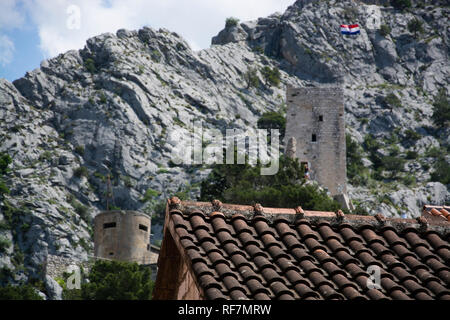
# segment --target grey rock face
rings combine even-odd
[[[87,260],[92,251],[90,219],[106,207],[107,175],[111,177],[114,205],[127,209],[145,211],[149,204],[141,201],[148,188],[158,191],[161,198],[167,198],[186,184],[196,184],[208,175],[208,170],[187,165],[173,166],[170,153],[177,148],[177,136],[188,136],[193,130],[192,121],[201,121],[204,128],[255,130],[258,118],[265,112],[281,110],[284,105],[286,86],[343,85],[345,94],[346,130],[361,146],[367,134],[382,143],[378,155],[388,155],[395,144],[403,158],[408,150],[417,151],[420,157],[406,162],[404,175],[416,177],[415,185],[381,185],[349,186],[349,195],[372,213],[382,212],[394,216],[404,212],[410,217],[419,215],[423,203],[439,204],[450,201],[448,186],[429,181],[434,160],[426,155],[432,145],[442,150],[449,145],[450,128],[436,129],[431,119],[433,97],[441,87],[449,91],[450,69],[448,55],[448,8],[432,5],[430,9],[414,9],[413,13],[362,4],[355,7],[352,1],[302,1],[295,2],[284,14],[276,14],[221,31],[209,49],[194,52],[180,36],[167,30],[146,28],[136,31],[120,30],[115,34],[108,33],[89,39],[82,50],[73,50],[42,62],[40,67],[12,83],[0,79],[0,151],[12,155],[11,171],[5,178],[11,191],[1,206],[11,208],[14,217],[10,230],[0,232],[13,243],[5,253],[0,253],[0,266],[12,271],[15,281],[32,277],[46,279],[42,272],[48,255],[62,256],[81,262]],[[278,88],[264,85],[263,66],[281,69],[281,84]],[[360,22],[361,35],[344,38],[339,32],[339,24]],[[424,22],[424,33],[417,39],[407,30],[407,22],[415,16]],[[261,86],[248,88],[244,75],[251,68],[256,69]],[[369,21],[372,16],[391,28],[390,34],[382,37],[378,27]],[[384,101],[388,93],[395,93],[402,105],[390,109]],[[417,141],[407,135],[407,128],[421,135]],[[161,226],[154,224],[154,237],[161,237]],[[363,161],[366,167],[373,166],[366,151]],[[190,196],[195,198],[199,190],[194,188]]]
[[[46,276],[45,281],[45,286],[48,294],[48,298],[52,300],[62,300],[62,291],[63,291],[61,287],[54,279],[49,276]]]

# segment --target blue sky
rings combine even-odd
[[[195,50],[209,47],[211,38],[223,28],[225,19],[232,16],[244,21],[266,16],[275,12],[283,12],[296,0],[131,0],[0,0],[0,77],[12,81],[23,76],[27,72],[39,67],[41,61],[71,49],[81,49],[88,38],[106,32],[115,32],[121,28],[133,30],[147,25],[156,28],[164,27],[183,36]]]

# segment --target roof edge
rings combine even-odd
[[[250,220],[257,216],[261,216],[268,220],[272,224],[275,220],[282,219],[290,223],[294,223],[298,219],[303,218],[314,222],[325,221],[333,225],[340,225],[347,224],[355,228],[359,228],[363,226],[370,226],[376,229],[387,227],[391,227],[400,232],[409,229],[416,229],[426,231],[434,231],[440,234],[447,234],[450,230],[450,224],[446,221],[437,221],[420,217],[416,219],[387,218],[379,214],[375,216],[368,216],[349,214],[344,215],[340,210],[337,212],[304,210],[300,207],[294,208],[277,208],[263,207],[258,204],[253,206],[247,205],[224,204],[217,200],[210,202],[182,201],[174,197],[170,199],[168,203],[173,209],[177,209],[187,213],[202,212],[205,216],[209,216],[214,212],[221,212],[226,218],[230,218],[237,214],[239,214]]]

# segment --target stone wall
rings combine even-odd
[[[94,220],[94,251],[96,257],[119,260],[120,261],[136,262],[140,264],[150,264],[151,257],[150,250],[150,239],[151,221],[149,216],[136,211],[106,211],[97,215]]]
[[[71,258],[63,257],[65,256],[48,255],[45,266],[45,274],[49,276],[54,279],[58,278],[62,278],[64,272],[70,272],[72,271],[71,267],[75,267],[82,268],[84,272],[88,272],[93,262],[87,261],[76,261]]]
[[[70,258],[65,257],[61,256],[52,255],[48,255],[45,267],[45,275],[49,276],[54,279],[63,278],[63,275],[65,272],[70,273],[74,271],[74,267],[82,268],[84,273],[84,274],[88,274],[90,269],[97,259],[106,260],[112,260],[110,259],[104,259],[95,257],[91,257],[88,261],[76,261]],[[151,252],[151,256],[150,263],[145,265],[145,267],[149,267],[151,270],[151,278],[154,282],[156,279],[158,269],[157,267],[158,251],[153,251],[155,252]]]
[[[288,87],[286,100],[288,105],[285,141],[293,137],[296,141],[296,149],[295,154],[300,162],[307,162],[309,166],[311,179],[315,180],[330,191],[331,195],[346,193],[346,153],[345,134],[343,89],[338,87],[314,88],[296,88]]]

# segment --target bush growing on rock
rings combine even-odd
[[[230,28],[238,25],[239,21],[239,19],[232,17],[230,17],[226,19],[225,28]]]
[[[450,163],[447,162],[445,157],[443,155],[439,155],[434,167],[434,171],[431,174],[431,181],[436,181],[440,182],[445,185],[449,185],[450,183]]]
[[[6,184],[3,180],[2,176],[6,174],[9,170],[8,166],[12,163],[12,159],[8,154],[4,153],[0,153],[0,199],[2,199],[4,193],[5,194],[9,194],[10,191]]]
[[[85,68],[92,74],[97,72],[97,71],[94,60],[91,58],[87,58],[84,63]]]
[[[415,18],[414,18],[409,21],[407,26],[409,31],[413,33],[414,33],[414,37],[417,38],[418,33],[422,33],[423,31],[423,24],[419,19]]]
[[[205,201],[209,201],[213,199],[218,199],[226,203],[247,204],[259,203],[263,206],[272,207],[294,207],[301,205],[304,209],[324,211],[335,211],[341,208],[339,204],[328,196],[325,191],[321,190],[314,184],[304,184],[304,170],[300,165],[297,159],[294,160],[282,155],[279,160],[279,170],[275,175],[269,176],[261,176],[260,171],[262,165],[259,163],[253,167],[248,164],[213,165],[211,173],[208,176],[201,184],[201,193],[200,200]]]
[[[11,245],[12,244],[10,240],[1,236],[0,237],[0,253],[6,253],[7,250]]]
[[[382,26],[381,24],[379,31],[381,36],[385,37],[390,34],[391,30],[391,29],[388,25],[384,24]]]
[[[350,183],[354,185],[364,185],[366,181],[364,178],[364,171],[367,171],[363,164],[362,159],[363,155],[362,154],[363,151],[359,144],[352,139],[350,135],[346,134],[346,144],[347,150],[346,148],[347,170],[347,177]]]
[[[253,87],[255,88],[259,87],[260,82],[259,77],[258,77],[256,68],[252,68],[250,67],[244,75],[244,80],[246,81],[247,85],[247,89],[251,88],[249,87]]]
[[[78,167],[78,168],[74,170],[74,175],[79,178],[84,177],[82,176],[87,177],[88,175],[88,171],[86,167],[82,166]]]
[[[13,163],[12,162],[12,158],[7,154],[5,153],[0,153],[0,175],[3,175],[7,173],[9,169],[8,168],[9,164]]]
[[[433,107],[433,112],[432,119],[436,125],[440,127],[444,127],[446,124],[450,122],[450,102],[446,93],[445,89],[441,89],[437,95],[434,100]]]
[[[404,9],[412,7],[411,0],[391,0],[391,5],[395,8],[400,10],[404,10]]]
[[[261,129],[278,129],[280,133],[280,140],[283,140],[285,134],[286,124],[286,118],[283,114],[276,112],[266,112],[258,119],[257,123],[257,127]]]
[[[84,155],[85,151],[84,146],[80,145],[79,145],[75,147],[75,152],[79,154],[80,155]]]
[[[393,93],[390,93],[383,99],[384,103],[392,110],[394,107],[397,108],[401,108],[402,106],[400,99]]]
[[[266,83],[266,85],[272,86],[276,86],[277,87],[280,83],[280,77],[281,75],[279,69],[276,67],[270,68],[269,66],[265,66],[261,71]]]
[[[97,260],[88,275],[89,283],[82,284],[80,294],[81,298],[85,300],[150,300],[154,284],[151,278],[151,272],[150,268],[144,266],[140,266],[136,263],[113,261],[107,261]]]
[[[8,285],[4,287],[0,287],[0,300],[42,300],[42,297],[40,297],[33,286],[29,284],[25,285],[17,286]]]

